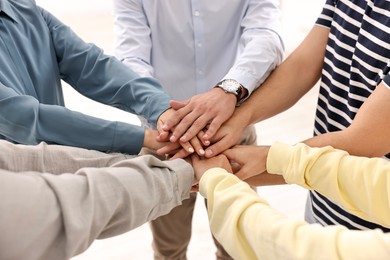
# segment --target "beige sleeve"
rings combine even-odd
[[[176,206],[180,205],[183,199],[188,198],[193,179],[193,168],[183,160],[161,161],[152,156],[142,156],[137,158],[124,160],[105,168],[83,168],[74,172],[55,175],[46,173],[26,172],[17,173],[3,170],[0,171],[0,196],[2,197],[0,205],[0,229],[2,233],[0,237],[0,259],[67,259],[82,252],[97,238],[105,238],[126,232],[144,223],[168,212]]]
[[[388,259],[390,255],[390,235],[377,230],[363,231],[351,231],[341,226],[333,226],[323,227],[317,224],[311,225],[303,221],[285,216],[272,208],[262,199],[244,182],[220,168],[214,168],[206,172],[200,182],[200,192],[208,201],[208,212],[212,231],[217,239],[234,259],[325,259],[329,260],[336,259]]]
[[[32,145],[14,144],[4,140],[0,140],[0,147],[1,151],[0,158],[0,168],[6,170],[19,172],[20,171],[28,171],[47,172],[53,174],[59,174],[65,172],[74,172],[79,169],[85,167],[104,167],[109,166],[119,161],[136,156],[133,156],[116,153],[109,154],[97,151],[74,147],[59,145],[54,145],[43,142],[37,145]]]
[[[267,169],[269,173],[282,174],[287,183],[293,183],[309,189],[313,189],[330,199],[341,205],[349,212],[363,219],[385,226],[390,227],[390,174],[390,162],[382,158],[371,158],[352,156],[344,151],[334,149],[330,146],[321,148],[311,148],[304,144],[299,144],[292,146],[280,143],[277,143],[271,146],[267,161]]]

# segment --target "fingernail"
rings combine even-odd
[[[199,152],[199,154],[204,155],[205,153],[206,152],[202,149],[200,149]]]
[[[210,141],[205,141],[205,143],[204,141],[205,145],[208,145],[206,146],[210,145]]]
[[[206,150],[206,155],[211,156],[213,154],[212,150]]]
[[[186,142],[186,135],[184,135],[179,139],[183,142]]]
[[[193,151],[195,150],[191,147],[187,150],[191,153],[195,152]]]
[[[167,130],[168,126],[167,124],[163,124],[163,127],[162,125],[163,130]]]
[[[172,142],[175,142],[176,141],[176,137],[172,135],[169,140]]]

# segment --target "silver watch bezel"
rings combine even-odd
[[[241,84],[240,83],[233,79],[226,79],[222,81],[217,85],[221,88],[225,91],[225,92],[234,94],[234,95],[238,96],[240,88],[241,88]]]

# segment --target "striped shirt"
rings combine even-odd
[[[390,0],[327,0],[322,12],[317,21],[317,25],[326,27],[330,30],[323,67],[318,104],[316,114],[314,135],[345,129],[349,126],[363,103],[381,82],[390,87]],[[316,192],[310,192],[314,216],[317,221],[324,225],[341,224],[351,229],[367,229],[380,228],[386,231],[390,230],[361,219],[347,212],[341,207],[333,203]]]

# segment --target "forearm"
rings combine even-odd
[[[239,115],[243,117],[247,125],[261,121],[273,116],[291,107],[306,93],[313,87],[320,77],[328,32],[328,29],[317,26],[315,26],[306,38],[301,44],[281,65],[276,68],[266,80],[257,90],[253,92],[252,96],[247,100],[236,110]]]
[[[0,225],[3,234],[0,245],[0,259],[67,259],[83,251],[97,238],[103,238],[121,234],[139,226],[144,223],[168,212],[176,206],[180,205],[182,200],[188,197],[193,178],[193,172],[189,164],[179,160],[167,162],[162,162],[150,155],[120,162],[111,168],[85,168],[78,171],[74,174],[63,174],[58,176],[33,172],[20,174],[4,171],[0,173],[0,189],[4,195],[0,207],[1,214]]]
[[[4,140],[0,140],[0,148],[2,152],[0,156],[0,169],[16,172],[30,171],[45,172],[53,174],[60,174],[66,172],[74,172],[83,167],[107,167],[120,161],[134,157],[133,156],[117,153],[109,154],[93,150],[84,149],[80,148],[60,145],[49,145],[43,142],[36,145],[28,145],[14,144]]]
[[[287,183],[297,184],[303,186],[304,188],[316,190],[323,195],[343,206],[346,210],[359,217],[386,226],[390,227],[390,207],[385,198],[390,191],[389,178],[386,172],[390,172],[390,164],[387,160],[379,158],[370,158],[350,156],[344,151],[334,149],[329,146],[322,148],[311,148],[303,144],[292,146],[276,143],[271,147],[267,161],[267,170],[271,173],[278,174],[282,174]]]
[[[390,136],[387,130],[390,126],[390,90],[382,83],[377,86],[375,90],[363,104],[357,112],[350,126],[342,130],[334,132],[330,132],[316,136],[305,141],[306,144],[313,147],[320,147],[328,145],[338,149],[344,150],[353,155],[369,157],[373,157],[384,156],[390,152]]]
[[[51,33],[51,37],[58,61],[59,69],[62,79],[68,83],[80,93],[98,102],[112,106],[134,114],[144,116],[150,123],[155,125],[160,114],[169,107],[169,100],[171,99],[163,90],[162,86],[155,80],[151,78],[141,77],[114,57],[104,54],[103,50],[92,44],[86,43],[73,32],[70,28],[66,26],[48,12],[41,10],[43,16]]]
[[[217,239],[234,259],[316,259],[323,258],[325,251],[327,259],[386,258],[388,253],[388,243],[386,235],[379,231],[350,231],[341,226],[323,227],[319,225],[309,225],[302,221],[287,217],[273,209],[247,185],[229,173],[218,172],[213,169],[202,177],[200,184],[200,193],[208,199],[208,210],[211,228]]]
[[[283,177],[283,176],[272,174],[270,174],[266,172],[262,173],[253,177],[251,177],[245,180],[245,182],[252,186],[262,186],[279,185],[286,184],[286,182]]]

